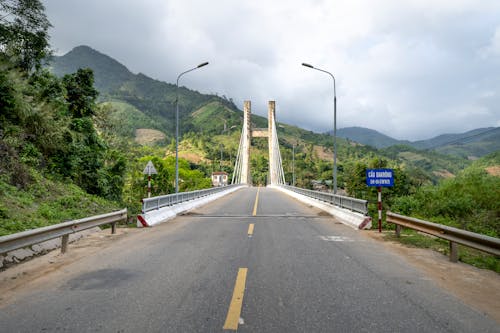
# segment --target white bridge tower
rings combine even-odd
[[[258,128],[252,129],[251,122],[251,101],[244,101],[244,120],[240,143],[233,176],[232,183],[251,184],[250,163],[250,157],[251,139],[254,137],[267,137],[269,145],[269,175],[268,184],[273,185],[286,184],[283,170],[275,119],[275,101],[268,101],[268,128]]]

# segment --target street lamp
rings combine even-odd
[[[187,73],[207,65],[209,64],[208,62],[204,62],[195,67],[188,70],[179,74],[177,78],[176,89],[176,101],[175,99],[176,107],[176,150],[175,179],[175,193],[179,193],[179,173],[178,156],[179,126],[179,115],[178,98],[178,94],[179,80],[181,76]]]
[[[293,143],[292,148],[292,186],[295,186],[295,143]]]
[[[336,91],[335,78],[333,74],[325,70],[320,69],[306,63],[302,63],[303,66],[316,70],[329,74],[332,78],[333,79],[334,97],[334,136],[333,134],[334,139],[333,144],[334,142],[334,163],[333,178],[334,194],[338,193],[337,192],[337,177],[336,152]]]

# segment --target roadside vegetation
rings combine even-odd
[[[120,208],[132,201],[138,202],[144,191],[131,176],[137,174],[135,167],[146,159],[141,157],[152,152],[150,147],[133,146],[130,131],[116,122],[108,122],[109,106],[97,104],[98,92],[95,88],[93,70],[82,68],[73,73],[58,77],[42,66],[51,53],[47,32],[50,25],[45,15],[43,5],[38,1],[1,1],[0,44],[0,236],[68,220],[103,213]],[[187,180],[181,185],[183,190],[210,186],[208,178],[200,172],[192,169],[192,165],[182,160],[180,174]],[[172,161],[156,158],[156,164],[160,171],[158,177],[166,181],[153,189],[159,194],[171,192]],[[133,204],[132,212],[137,211],[137,204]],[[144,176],[140,174],[140,180],[144,181]]]
[[[500,177],[488,173],[491,167],[500,166],[500,151],[488,155],[474,162],[473,165],[458,173],[456,177],[442,180],[437,186],[420,186],[413,195],[399,197],[394,200],[391,210],[406,215],[498,238],[500,237]],[[459,250],[459,260],[481,268],[488,268],[500,273],[500,257],[483,253],[460,245]],[[433,248],[448,255],[448,242],[431,238],[412,231],[404,231],[401,243]]]

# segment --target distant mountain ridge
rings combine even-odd
[[[393,145],[404,144],[409,144],[409,141],[398,140],[372,129],[361,127],[348,127],[344,128],[337,129],[337,136],[351,140],[360,143],[378,148],[383,148],[388,147]]]
[[[462,133],[454,134],[443,134],[430,139],[411,142],[407,140],[398,140],[381,133],[375,130],[361,127],[349,127],[336,130],[338,136],[344,138],[363,144],[372,146],[379,149],[397,145],[407,145],[419,149],[425,149],[434,150],[445,154],[454,155],[471,158],[483,156],[495,151],[500,150],[500,127],[492,127],[476,129]]]
[[[147,123],[153,122],[153,128],[164,132],[168,136],[172,136],[174,132],[174,123],[176,88],[174,84],[155,80],[143,74],[134,74],[118,61],[88,46],[79,46],[62,56],[54,56],[50,65],[50,69],[59,76],[74,72],[83,67],[89,67],[94,71],[95,85],[100,92],[100,101],[123,101],[133,106],[146,117],[135,115],[141,119],[151,119]],[[420,149],[428,149],[442,153],[467,158],[478,157],[500,150],[500,127],[482,128],[459,134],[444,134],[431,139],[412,142],[405,140],[398,140],[371,129],[360,127],[349,127],[338,129],[337,136],[379,149],[399,145],[405,145]],[[180,121],[183,132],[192,131],[201,131],[219,133],[226,128],[241,126],[240,119],[242,112],[231,100],[214,95],[203,94],[183,87],[179,87],[179,95]],[[252,115],[252,121],[259,127],[265,127],[267,123],[266,119],[257,115]],[[142,122],[131,122],[132,130],[139,128]],[[300,136],[305,137],[309,135],[308,131],[300,130]],[[196,113],[200,110],[204,110],[204,114]]]

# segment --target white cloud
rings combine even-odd
[[[484,47],[479,50],[479,54],[480,56],[483,60],[488,58],[489,57],[500,57],[500,26],[498,26],[495,31],[494,34],[491,39],[489,45],[488,45]]]
[[[500,99],[498,94],[485,97],[485,91],[500,91],[500,14],[500,2],[493,0],[411,0],[407,1],[385,0],[375,2],[368,0],[343,1],[339,0],[236,1],[168,0],[127,1],[70,0],[61,2],[45,1],[49,18],[55,27],[52,33],[53,46],[65,52],[75,45],[87,44],[119,60],[132,70],[174,83],[178,73],[203,61],[210,61],[210,66],[182,78],[182,84],[197,90],[231,97],[242,107],[242,101],[250,98],[255,112],[265,116],[268,98],[277,100],[279,120],[317,131],[326,131],[332,128],[333,109],[332,82],[328,75],[300,66],[304,61],[334,73],[337,81],[338,111],[338,126],[366,126],[400,138],[418,139],[453,131],[462,131],[498,123]],[[465,105],[467,109],[459,118],[450,116]]]

